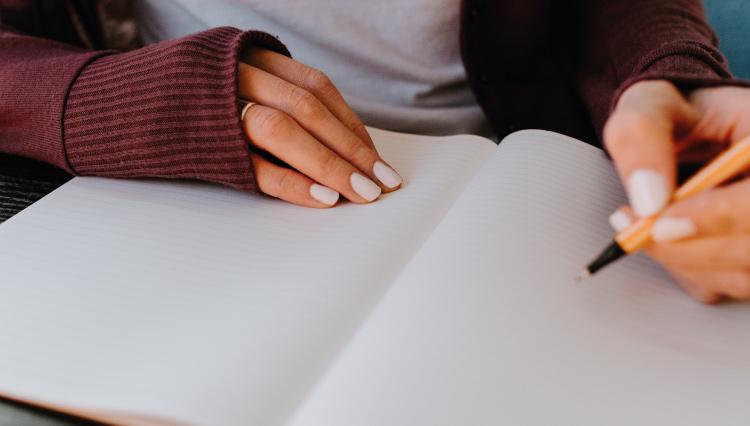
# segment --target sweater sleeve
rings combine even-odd
[[[287,49],[275,38],[265,33],[224,27],[122,53],[111,51],[86,51],[55,41],[23,35],[5,26],[0,34],[0,151],[33,158],[53,164],[73,174],[121,177],[191,178],[215,182],[248,191],[256,190],[247,140],[241,128],[237,100],[237,62],[242,50],[249,45],[261,46],[288,55]]]
[[[732,78],[725,59],[717,47],[717,38],[707,22],[701,0],[673,0],[665,1],[643,0],[581,0],[583,28],[580,33],[582,63],[577,76],[579,91],[587,106],[596,129],[600,134],[606,120],[624,90],[638,81],[660,79],[670,80],[683,90],[720,85],[748,85]]]
[[[84,51],[70,45],[46,39],[22,35],[9,27],[0,25],[0,151],[7,153],[28,157],[49,163],[69,171],[62,143],[62,113],[69,86],[83,67],[102,53]]]

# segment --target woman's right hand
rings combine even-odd
[[[745,176],[682,201],[668,205],[676,187],[677,163],[706,164],[720,152],[750,135],[750,89],[741,87],[710,87],[693,90],[686,98],[672,83],[661,81],[644,81],[632,85],[622,94],[604,132],[604,140],[626,186],[632,209],[619,209],[610,218],[611,225],[620,233],[638,218],[656,216],[651,235],[654,242],[645,252],[664,266],[690,295],[703,303],[714,303],[725,297],[750,301],[750,177]]]
[[[239,92],[241,97],[256,104],[248,108],[243,120],[244,131],[255,149],[251,154],[257,185],[263,193],[298,205],[322,208],[334,206],[341,194],[354,203],[368,203],[378,198],[382,191],[393,191],[400,187],[402,180],[398,173],[380,157],[362,122],[348,106],[341,95],[325,74],[278,53],[263,49],[252,49],[244,56],[239,66]],[[257,152],[264,151],[287,164],[289,167],[277,165]]]

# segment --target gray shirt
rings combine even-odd
[[[137,0],[136,4],[141,30],[147,42],[166,40],[212,27],[228,25],[246,29],[259,29],[278,36],[288,47],[296,60],[324,71],[332,80],[367,125],[400,131],[432,135],[463,133],[490,135],[489,127],[468,85],[460,56],[459,39],[460,0],[380,0],[376,1],[324,0]]]

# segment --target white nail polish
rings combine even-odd
[[[402,183],[402,179],[398,173],[390,167],[383,162],[379,160],[374,163],[373,170],[375,175],[383,184],[389,188],[394,188]]]
[[[316,200],[320,202],[329,206],[333,206],[338,200],[339,196],[338,192],[325,186],[315,183],[310,186],[309,191],[310,195]]]
[[[379,197],[381,193],[381,189],[378,185],[368,178],[358,173],[351,173],[350,182],[354,191],[367,201],[372,201]]]
[[[694,235],[698,231],[693,221],[687,218],[659,218],[654,224],[651,231],[653,240],[657,242],[666,242],[676,240]]]
[[[627,187],[628,196],[635,214],[640,217],[650,216],[657,213],[665,207],[670,195],[668,192],[666,180],[661,174],[653,170],[647,169],[638,169],[631,174],[628,180]]]
[[[620,232],[628,228],[632,223],[630,218],[624,211],[618,210],[611,214],[609,218],[609,222],[612,227],[615,231]]]

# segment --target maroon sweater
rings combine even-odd
[[[86,50],[57,40],[73,42],[75,37],[57,14],[42,16],[44,2],[28,0],[0,0],[0,152],[20,155],[51,163],[73,174],[118,177],[197,178],[251,191],[256,189],[246,136],[241,131],[237,102],[237,57],[248,45],[260,45],[288,55],[282,43],[266,33],[221,27],[125,53]],[[734,83],[698,0],[464,0],[462,4],[461,47],[467,74],[479,102],[499,137],[520,128],[544,128],[591,141],[595,140],[621,90],[642,79],[668,78],[685,88]]]

